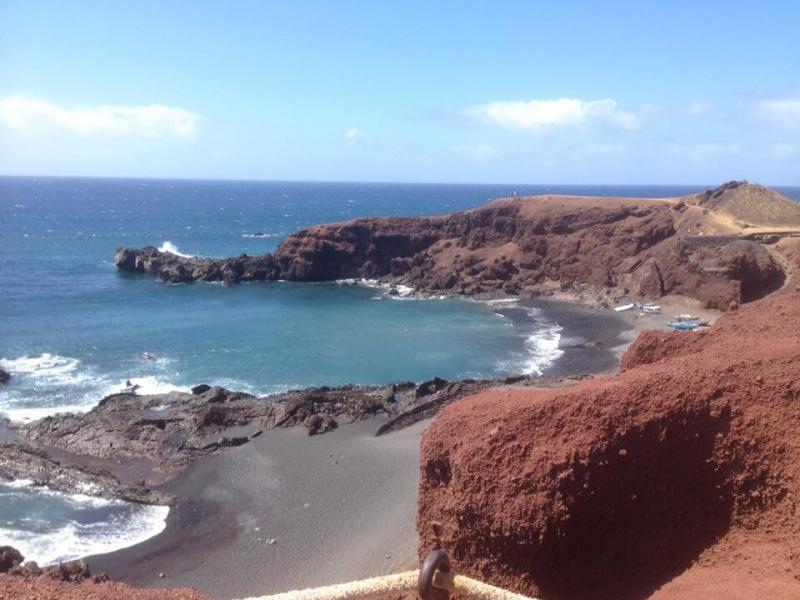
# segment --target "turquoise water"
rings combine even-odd
[[[10,385],[0,388],[0,411],[14,419],[34,419],[58,410],[85,410],[129,380],[148,393],[203,383],[217,384],[261,394],[312,385],[371,384],[432,378],[492,377],[545,370],[555,357],[553,324],[538,323],[547,340],[539,347],[529,324],[524,331],[486,305],[462,300],[391,299],[383,290],[330,284],[259,283],[230,288],[204,284],[168,287],[148,277],[119,273],[113,263],[116,247],[171,244],[186,253],[214,257],[269,252],[291,232],[315,224],[363,216],[440,214],[479,206],[493,197],[553,191],[574,193],[674,195],[688,188],[549,188],[545,187],[163,181],[96,179],[0,178],[0,289],[4,290],[0,310],[0,366],[14,374]]]
[[[119,273],[113,263],[116,247],[172,244],[185,253],[214,257],[269,252],[289,233],[314,224],[364,216],[441,214],[479,206],[498,196],[550,193],[638,196],[673,196],[705,189],[701,187],[489,186],[158,181],[75,179],[0,178],[0,366],[13,373],[10,385],[0,386],[0,413],[22,421],[62,410],[86,410],[130,379],[146,393],[209,383],[265,394],[290,388],[351,383],[372,384],[432,378],[494,377],[524,372],[544,372],[558,360],[559,327],[533,308],[524,327],[498,313],[502,306],[456,299],[393,298],[380,288],[331,284],[258,283],[229,288],[206,284],[167,286],[148,277]],[[136,543],[161,531],[167,511],[58,494],[21,485],[0,487],[0,544],[18,544],[30,558],[44,562],[102,552]],[[798,199],[800,189],[783,190]]]

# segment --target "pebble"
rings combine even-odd
[[[270,538],[266,540],[266,544],[271,545],[275,544],[277,541],[277,540],[273,538]]]
[[[165,573],[161,572],[158,575],[159,578],[163,578],[165,577]]]

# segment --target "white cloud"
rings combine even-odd
[[[628,130],[638,129],[640,125],[639,119],[635,114],[619,109],[616,101],[609,98],[591,101],[586,101],[575,98],[562,98],[553,100],[507,101],[497,101],[469,108],[465,111],[467,115],[488,123],[511,129],[522,129],[542,132],[560,127],[591,125],[609,125]]]
[[[492,146],[484,144],[473,146],[456,146],[451,149],[456,153],[470,156],[480,161],[486,160],[498,154],[498,151]]]
[[[695,101],[690,103],[686,109],[687,113],[692,116],[698,116],[710,112],[714,107],[713,103],[705,101]]]
[[[800,144],[794,143],[776,143],[767,146],[765,149],[766,153],[770,156],[777,159],[791,159],[800,155]]]
[[[664,151],[667,155],[697,162],[740,155],[743,150],[742,144],[714,143],[697,143],[693,144],[673,144],[666,147]]]
[[[361,130],[354,127],[347,130],[344,134],[344,138],[349,143],[354,143],[362,138],[363,138],[363,134]]]
[[[66,107],[48,101],[22,96],[8,96],[0,98],[0,124],[15,130],[32,133],[47,133],[70,132],[86,135],[99,134],[122,136],[130,135],[153,138],[174,137],[192,138],[202,117],[183,108],[156,104],[136,106],[109,106],[105,105]]]
[[[756,116],[769,125],[778,128],[794,130],[800,130],[800,98],[783,98],[781,99],[772,99],[762,100],[756,103],[754,109]]]
[[[580,154],[591,156],[607,156],[624,153],[627,147],[623,144],[617,143],[586,143],[580,150]]]

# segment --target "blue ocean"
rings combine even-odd
[[[565,186],[246,182],[4,177],[0,185],[0,366],[13,374],[10,384],[0,387],[0,416],[25,421],[61,411],[87,411],[105,395],[123,388],[127,381],[138,384],[143,394],[209,383],[260,394],[317,385],[372,384],[443,377],[449,379],[546,372],[559,358],[559,327],[534,310],[524,327],[502,315],[496,304],[449,298],[394,297],[367,282],[311,284],[280,282],[248,284],[230,288],[205,283],[171,287],[144,276],[120,273],[113,264],[117,246],[155,246],[185,254],[214,257],[271,252],[289,233],[315,224],[369,216],[442,214],[477,207],[496,197],[553,193],[611,196],[666,197],[701,191],[711,186]],[[0,545],[13,542],[32,558],[46,562],[103,552],[136,543],[162,529],[165,511],[47,493],[23,484],[0,485]],[[797,200],[800,188],[780,190]]]

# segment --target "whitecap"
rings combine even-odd
[[[240,234],[242,238],[254,239],[271,238],[276,237],[280,234],[274,233],[266,233],[259,232],[255,233],[246,233]]]
[[[111,516],[108,520],[91,523],[81,523],[73,521],[43,534],[37,531],[0,527],[0,539],[16,548],[29,560],[35,560],[41,567],[94,555],[103,554],[123,549],[143,542],[159,534],[165,529],[169,508],[165,506],[138,506],[133,515],[120,514]]]
[[[12,421],[26,423],[35,421],[50,416],[61,413],[81,413],[88,412],[95,405],[91,404],[84,404],[80,405],[60,405],[53,407],[29,408],[24,407],[18,408],[8,407],[8,406],[0,408],[0,414],[5,416]]]
[[[59,412],[84,412],[90,409],[99,398],[96,394],[108,383],[89,368],[84,368],[79,359],[48,353],[35,356],[26,356],[10,359],[0,359],[0,366],[12,374],[11,382],[0,390],[0,412],[14,421],[32,421]]]
[[[541,311],[535,307],[520,307],[516,298],[484,301],[488,305],[511,306],[525,310],[533,321],[528,327],[534,327],[533,332],[526,332],[523,344],[525,352],[511,360],[503,362],[499,366],[500,370],[517,374],[541,376],[546,369],[554,364],[565,352],[561,347],[561,338],[562,326],[545,320],[541,315]]]
[[[192,390],[187,386],[182,386],[163,381],[153,376],[144,376],[140,377],[132,377],[121,381],[109,387],[105,391],[104,396],[111,394],[124,392],[130,390],[132,386],[135,387],[137,394],[142,395],[163,394],[175,391],[182,392],[189,392]],[[127,382],[130,382],[130,387]]]
[[[484,303],[490,306],[502,305],[506,306],[518,304],[519,300],[518,298],[500,298],[498,299],[485,300]]]
[[[173,244],[169,241],[165,241],[158,249],[160,252],[169,253],[180,257],[187,258],[195,258],[195,256],[193,255],[182,253],[179,251],[178,247]]]
[[[78,359],[56,355],[48,353],[44,353],[38,356],[25,356],[14,359],[0,359],[0,366],[9,371],[14,375],[34,375],[39,378],[52,379],[60,379],[66,376],[71,377],[71,373],[75,371],[80,363]]]
[[[544,326],[526,339],[525,346],[528,352],[528,356],[523,366],[522,374],[531,375],[542,375],[543,371],[554,363],[559,358],[565,353],[560,347],[560,333],[563,328],[559,325],[552,324]]]

